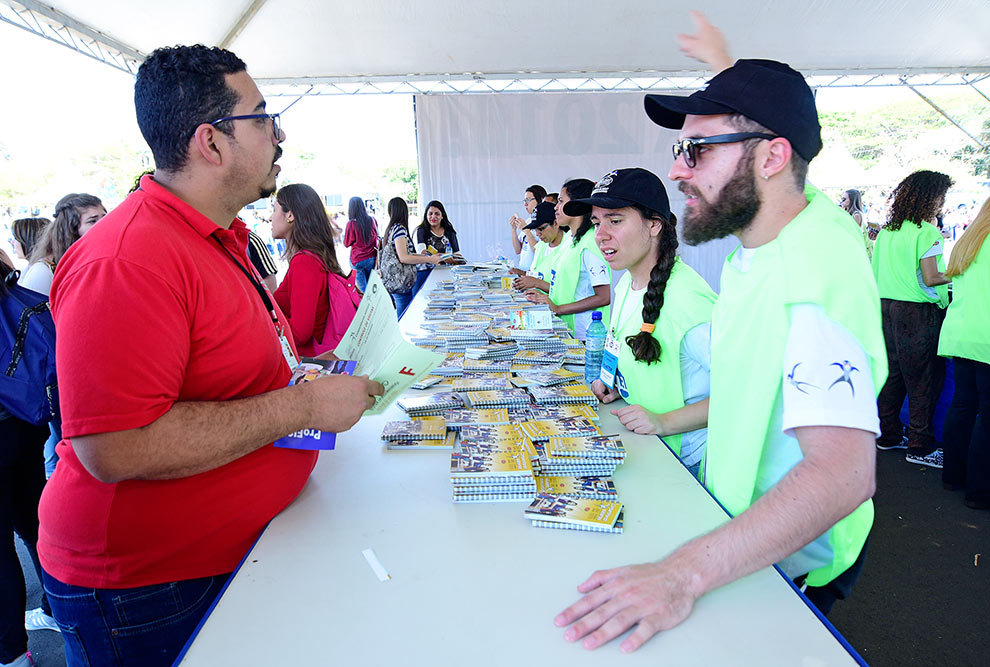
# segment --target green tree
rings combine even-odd
[[[403,196],[410,203],[418,203],[418,171],[416,165],[410,161],[405,161],[385,168],[384,172],[384,176],[387,181],[397,185],[404,192]]]

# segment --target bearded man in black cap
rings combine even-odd
[[[864,545],[872,525],[876,436],[880,432],[875,400],[887,371],[878,297],[856,223],[815,188],[805,184],[808,164],[823,147],[814,96],[800,74],[781,62],[741,59],[712,78],[705,89],[688,96],[647,95],[644,106],[656,124],[680,131],[670,175],[686,198],[682,236],[691,245],[733,234],[741,241],[723,266],[720,295],[712,317],[711,389],[707,451],[701,476],[705,484],[734,518],[686,544],[661,561],[596,572],[577,588],[586,596],[556,617],[557,626],[570,625],[564,638],[594,649],[636,625],[620,649],[634,651],[655,633],[677,625],[689,616],[699,596],[774,563],[799,585],[806,585],[809,598],[826,614],[836,599],[844,599],[862,566]],[[718,68],[731,62],[718,44],[719,33],[698,14],[699,34],[681,39],[689,54],[701,53]]]

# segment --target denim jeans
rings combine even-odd
[[[413,296],[413,291],[401,293],[391,293],[392,298],[396,309],[398,319],[400,319],[408,307],[412,300]]]
[[[65,584],[44,572],[44,586],[64,640],[67,667],[109,666],[120,667],[134,666],[151,667],[171,665],[229,579],[230,574],[126,589],[92,589]]]
[[[413,298],[418,293],[425,283],[427,279],[432,271],[432,269],[423,269],[421,270],[417,270],[416,280],[412,292]]]
[[[942,478],[945,483],[965,487],[965,499],[979,502],[990,502],[990,365],[969,359],[957,357],[954,361],[955,379],[955,392],[946,419],[943,438],[944,458]]]
[[[370,277],[370,273],[374,270],[375,262],[375,258],[373,257],[359,261],[352,266],[357,273],[356,278],[356,286],[362,293],[366,290],[367,283]]]

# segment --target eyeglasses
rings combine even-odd
[[[280,142],[282,137],[280,123],[280,113],[269,114],[264,113],[260,114],[256,114],[240,115],[225,117],[209,122],[210,125],[215,126],[222,122],[245,119],[270,119],[272,123],[273,134],[276,142]]]
[[[672,145],[673,156],[675,161],[683,154],[685,159],[685,163],[688,168],[693,168],[697,165],[698,146],[717,144],[737,143],[749,139],[758,139],[771,140],[779,137],[771,134],[752,132],[716,135],[707,137],[687,138],[681,139]]]
[[[537,200],[533,197],[528,197],[523,200],[523,203],[526,204],[526,203],[535,201]]]

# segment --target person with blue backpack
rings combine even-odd
[[[16,285],[18,273],[0,250],[0,392],[0,487],[0,524],[20,537],[32,559],[39,581],[42,576],[37,551],[39,522],[37,508],[46,481],[43,452],[44,444],[49,435],[48,422],[53,417],[50,396],[55,396],[54,377],[54,326],[46,297]],[[25,623],[26,592],[24,574],[16,552],[12,534],[6,534],[0,542],[0,665],[31,664],[27,652],[28,640]],[[42,609],[29,612],[36,623],[31,627],[56,629],[47,597],[42,595]],[[51,622],[38,625],[37,617]]]

